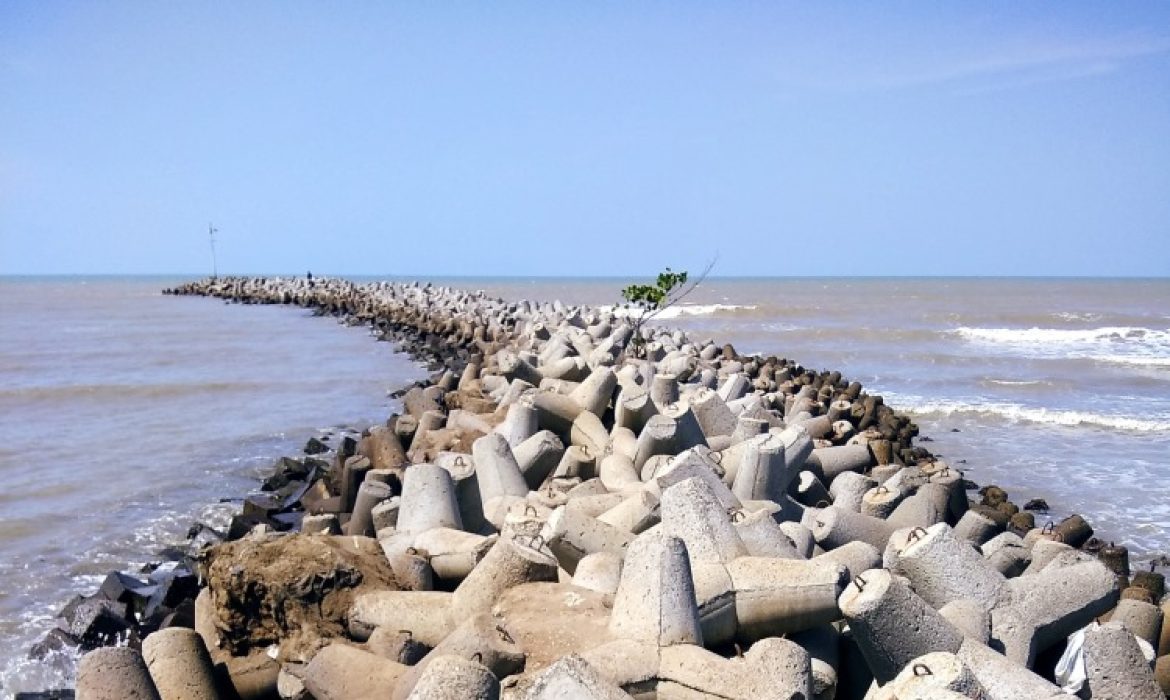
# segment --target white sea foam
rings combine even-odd
[[[1050,383],[1042,380],[1012,380],[988,379],[986,383],[1003,386],[1035,386],[1048,384]]]
[[[1136,367],[1165,367],[1170,368],[1170,357],[1146,356],[1133,355],[1129,356],[1125,355],[1089,355],[1088,359],[1107,364],[1125,365]]]
[[[1073,344],[1132,341],[1148,345],[1170,344],[1170,330],[1153,329],[1137,327],[1113,326],[1088,329],[1059,329],[1034,327],[1029,329],[960,327],[953,332],[967,339],[991,343],[1014,344]]]
[[[921,397],[905,395],[895,395],[888,392],[883,395],[889,404],[899,410],[916,415],[993,415],[1012,422],[1026,422],[1070,427],[1087,426],[1134,432],[1170,432],[1170,419],[1144,418],[1122,415],[1101,414],[1085,411],[1051,409],[1042,407],[1030,407],[1013,403],[929,399]]]
[[[714,304],[688,304],[669,307],[654,314],[654,318],[660,320],[678,318],[684,316],[701,316],[740,310],[755,310],[757,305],[744,305],[716,303]],[[621,317],[636,316],[640,314],[640,310],[622,305],[618,306],[611,305],[599,307],[602,312],[613,312],[615,316]]]
[[[967,341],[1001,352],[1031,357],[1085,359],[1104,364],[1143,368],[1157,368],[1170,367],[1170,330],[1125,326],[1109,326],[1087,329],[1031,328],[1027,329],[959,327],[952,332]]]

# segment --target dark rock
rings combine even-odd
[[[245,516],[252,516],[266,518],[273,512],[281,509],[283,501],[281,496],[269,492],[265,492],[251,495],[245,498],[241,514]]]
[[[1044,512],[1048,512],[1050,509],[1048,503],[1043,498],[1035,498],[1026,502],[1023,509],[1027,511]]]
[[[955,433],[961,432],[961,430],[957,428],[952,428],[951,427],[950,432]]]
[[[227,534],[198,521],[188,529],[187,535],[187,539],[195,541],[197,546],[223,541],[227,538]]]
[[[98,594],[112,601],[132,604],[135,609],[141,609],[150,597],[155,592],[156,586],[123,573],[114,571],[108,574],[99,589]]]
[[[75,696],[75,690],[63,689],[61,690],[54,690],[31,692],[19,692],[14,695],[14,700],[74,700]]]
[[[80,646],[86,650],[114,644],[126,637],[133,626],[127,604],[109,600],[101,596],[96,595],[85,599],[72,608],[69,614],[61,621],[61,628],[71,636],[80,640]]]
[[[977,483],[971,480],[967,479],[962,480],[963,489],[969,491],[977,490],[981,487]]]
[[[172,627],[195,628],[195,604],[193,599],[189,599],[181,602],[178,607],[163,619],[159,626],[159,629],[166,629]]]
[[[986,506],[995,507],[1008,501],[1008,495],[1006,491],[999,487],[994,485],[989,485],[982,488],[979,492],[982,498],[981,504]]]
[[[74,637],[64,630],[59,628],[53,628],[38,642],[31,647],[27,658],[39,661],[43,660],[53,653],[75,648],[80,645],[80,640]]]
[[[276,526],[278,531],[300,530],[301,524],[305,515],[304,511],[298,511],[286,513],[274,514],[270,519]]]
[[[313,454],[318,454],[329,451],[330,447],[316,437],[309,439],[304,448],[304,453],[312,455]]]
[[[144,616],[150,617],[156,615],[160,608],[173,609],[187,599],[194,599],[199,589],[198,578],[192,571],[185,569],[177,569],[164,576],[160,576],[156,584],[156,590],[149,600],[144,610]]]
[[[241,514],[232,517],[226,539],[229,541],[236,541],[248,534],[252,529],[261,524],[277,529],[276,525],[264,515],[258,514]]]

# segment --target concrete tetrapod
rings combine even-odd
[[[829,487],[830,494],[833,500],[832,504],[840,508],[860,513],[861,505],[865,493],[876,486],[877,482],[864,475],[853,472],[845,472],[833,479]]]
[[[396,528],[398,532],[416,533],[435,528],[463,529],[454,484],[448,470],[432,464],[415,464],[406,469],[403,478],[403,489],[400,499]]]
[[[406,700],[495,700],[500,697],[500,688],[498,680],[485,666],[475,661],[457,656],[445,655],[435,659],[428,665],[408,696]]]
[[[504,677],[516,672],[524,666],[525,660],[524,652],[516,643],[506,627],[488,613],[481,613],[461,623],[453,632],[414,666],[407,669],[395,686],[391,699],[402,700],[412,693],[416,686],[427,673],[430,665],[440,659],[447,657],[454,657],[482,664],[494,677]],[[438,696],[443,697],[462,697],[458,696]]]
[[[919,657],[910,662],[895,678],[892,682],[883,687],[875,696],[874,700],[896,700],[915,697],[932,697],[939,691],[952,691],[963,697],[973,700],[991,700],[983,687],[968,666],[952,652],[932,652]]]
[[[787,700],[812,697],[812,683],[810,657],[807,651],[791,640],[770,638],[758,641],[741,658],[726,659],[701,647],[689,645],[679,645],[662,649],[658,673],[657,698],[725,698],[737,700]]]
[[[647,422],[638,436],[636,454],[633,461],[635,470],[641,472],[642,468],[651,457],[662,454],[674,454],[676,441],[677,425],[673,419],[662,415],[654,415]]]
[[[646,533],[637,537],[629,546],[615,598],[609,628],[615,637],[646,643],[659,647],[675,644],[702,644],[697,605],[686,545],[680,538],[652,533]]]
[[[991,638],[994,646],[1001,648],[1008,658],[1030,668],[1036,655],[1089,623],[1112,608],[1118,600],[1117,581],[1112,572],[1096,559],[1066,567],[1047,569],[1038,574],[1009,580],[1011,603],[992,610]]]
[[[845,566],[847,577],[851,580],[857,575],[871,569],[882,567],[882,556],[873,546],[861,541],[853,541],[814,557],[812,561],[823,562],[833,562]]]
[[[733,513],[732,519],[737,532],[745,546],[749,555],[759,557],[772,557],[790,559],[798,559],[803,558],[796,546],[767,510],[759,510],[739,516]]]
[[[700,561],[726,563],[748,553],[733,524],[730,516],[717,499],[708,484],[700,478],[689,478],[671,486],[663,491],[661,502],[661,515],[664,534],[682,539],[686,544],[688,553],[692,562]]]
[[[704,434],[708,438],[721,435],[730,435],[736,430],[736,418],[722,398],[716,391],[704,387],[695,391],[690,397],[691,406]]]
[[[639,489],[631,495],[598,516],[598,520],[624,531],[639,534],[660,522],[659,505],[659,499],[654,494],[643,489]]]
[[[504,496],[525,497],[529,489],[511,448],[505,438],[501,435],[492,433],[478,439],[471,445],[482,501],[486,507],[490,500]]]
[[[840,596],[839,608],[849,622],[855,639],[876,679],[883,684],[891,681],[903,667],[919,656],[935,651],[957,652],[963,640],[963,634],[940,615],[925,601],[885,569],[873,569],[855,577]]]
[[[479,613],[489,611],[502,592],[518,584],[535,581],[556,581],[558,565],[556,559],[543,548],[543,543],[537,542],[522,544],[514,539],[501,537],[483,559],[458,586],[452,595],[450,614],[455,621],[466,620]]]
[[[1117,606],[1110,615],[1109,621],[1121,624],[1138,637],[1144,640],[1157,650],[1159,642],[1159,636],[1164,624],[1162,610],[1153,604],[1141,600],[1123,599],[1118,602]]]
[[[148,635],[142,644],[142,654],[160,697],[164,700],[217,700],[219,696],[216,686],[212,661],[201,636],[193,629],[174,627],[160,630]]]
[[[79,700],[160,700],[160,696],[141,654],[137,651],[126,647],[102,647],[89,652],[82,657],[77,669],[76,695]]]
[[[496,536],[488,537],[449,528],[434,528],[415,535],[412,541],[416,550],[426,553],[431,567],[437,577],[448,581],[464,579],[484,557],[494,544]]]
[[[375,530],[372,512],[375,506],[393,497],[393,489],[389,484],[376,481],[371,481],[367,478],[358,489],[351,518],[346,526],[347,534],[353,536],[371,536],[375,535]]]
[[[343,643],[335,642],[317,652],[304,670],[303,679],[305,687],[316,700],[380,700],[388,695],[408,667],[385,658]]]
[[[738,639],[752,641],[805,630],[840,619],[841,615],[837,601],[848,579],[845,567],[833,561],[783,559],[754,557],[740,557],[727,564],[734,592]]]
[[[1083,647],[1085,663],[1087,698],[1101,700],[1107,699],[1144,700],[1164,700],[1165,696],[1155,679],[1149,663],[1144,656],[1133,634],[1120,624],[1111,622],[1086,632]]]
[[[988,611],[1007,598],[1007,580],[967,541],[956,538],[947,523],[939,523],[925,529],[914,529],[906,538],[907,544],[900,551],[893,572],[909,578],[915,592],[936,609],[954,600],[971,599],[980,601]]]
[[[676,484],[688,479],[696,478],[702,481],[719,502],[721,508],[727,511],[744,507],[720,477],[720,465],[714,461],[715,454],[704,451],[703,447],[684,451],[673,457],[663,456],[657,459],[666,460],[664,466],[660,468],[651,482],[647,483],[646,488],[660,492],[665,490]]]
[[[616,592],[620,582],[623,561],[622,557],[615,553],[602,551],[585,556],[578,563],[571,581],[572,585],[606,594],[612,594]]]
[[[594,700],[627,700],[630,696],[601,675],[597,670],[580,656],[574,653],[563,657],[530,678],[523,678],[514,686],[505,689],[502,697],[506,700],[568,700],[575,698]]]
[[[740,500],[769,500],[778,501],[786,495],[789,485],[797,474],[788,472],[783,442],[778,435],[766,434],[748,440],[740,452],[739,463],[731,489]]]
[[[610,403],[617,385],[617,378],[612,367],[596,367],[570,395],[570,398],[584,410],[599,416],[603,414]]]
[[[495,427],[494,431],[502,435],[513,449],[538,432],[538,414],[530,399],[522,399],[511,404],[508,408],[505,420]]]
[[[578,563],[585,555],[605,551],[617,554],[622,554],[634,537],[633,533],[618,528],[601,521],[584,513],[571,505],[558,508],[551,514],[543,531],[543,536],[550,551],[555,555],[560,566],[571,575],[575,572]]]
[[[817,543],[825,550],[830,550],[857,540],[866,542],[880,551],[885,550],[887,542],[897,528],[885,520],[864,515],[834,505],[818,510],[809,509],[805,514]]]
[[[1032,698],[1052,700],[1059,698],[1067,700],[1067,696],[1056,686],[1030,670],[1012,661],[985,645],[973,639],[964,639],[956,655],[968,668],[983,688],[988,700],[1019,700],[1023,698]]]
[[[432,647],[438,645],[454,629],[449,612],[453,597],[453,593],[438,591],[375,591],[356,595],[350,610],[347,627],[351,636],[360,641],[368,639],[372,632],[379,627],[410,631],[413,637],[422,643]]]
[[[873,464],[873,458],[868,447],[864,445],[844,445],[840,446],[816,448],[811,450],[804,467],[816,473],[823,482],[828,484],[836,480],[838,476],[849,472],[858,473],[862,472]]]
[[[565,449],[563,442],[551,431],[542,429],[513,448],[513,455],[528,487],[536,490],[552,472],[560,460]]]

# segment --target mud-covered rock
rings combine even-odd
[[[344,635],[346,614],[357,594],[377,590],[398,590],[394,574],[376,541],[368,538],[297,534],[284,536],[251,537],[213,547],[203,556],[210,600],[210,620],[215,629],[219,648],[237,656],[278,643],[282,659],[297,659],[316,650],[324,639]]]

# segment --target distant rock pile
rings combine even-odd
[[[432,366],[434,379],[402,393],[404,413],[361,433],[311,441],[301,459],[286,459],[198,563],[202,584],[189,617],[175,616],[135,649],[102,647],[83,657],[78,676],[79,697],[495,699],[611,698],[954,699],[1063,698],[1055,666],[1075,633],[1080,653],[1065,656],[1082,676],[1082,698],[1164,698],[1170,673],[1170,635],[1163,629],[1164,593],[1161,576],[1130,571],[1126,549],[1100,543],[1080,515],[1041,528],[994,486],[970,502],[962,473],[913,443],[918,427],[838,372],[814,372],[783,358],[739,355],[732,347],[658,328],[637,345],[631,323],[611,313],[553,302],[507,301],[444,287],[386,282],[361,285],[336,279],[222,278],[185,285],[168,293],[210,295],[237,302],[295,304],[364,325]]]

